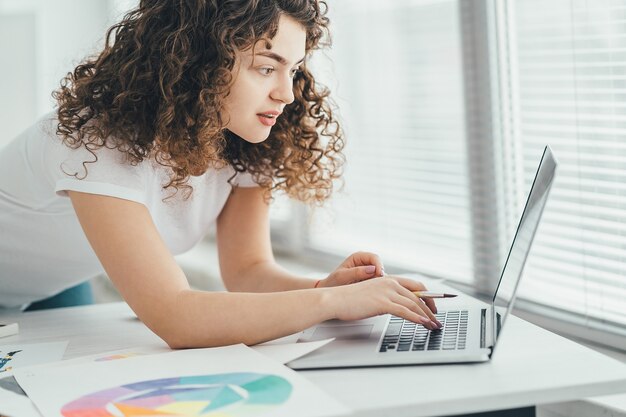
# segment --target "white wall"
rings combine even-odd
[[[0,0],[0,127],[0,148],[29,125],[38,117],[52,110],[55,105],[50,93],[57,88],[62,77],[76,66],[84,57],[97,51],[103,45],[105,32],[120,14],[134,4],[133,0]]]
[[[36,18],[35,13],[23,12],[16,12],[9,14],[0,14],[0,123],[0,147],[19,132],[23,127],[28,125],[36,116],[37,105],[35,36]]]

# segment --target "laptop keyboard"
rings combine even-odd
[[[437,320],[441,322],[443,327],[437,330],[430,330],[421,325],[392,315],[379,350],[379,352],[396,352],[411,351],[452,350],[465,349],[468,323],[468,310],[458,310],[456,311],[448,311],[435,314]]]

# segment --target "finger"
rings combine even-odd
[[[424,309],[426,310],[432,320],[436,320],[434,313],[436,313],[436,307],[433,300],[428,298],[424,299],[417,296],[412,292],[403,287],[406,292],[403,291],[402,294],[410,298],[420,305]]]
[[[430,314],[429,316],[433,322],[434,321],[437,324],[439,328],[443,328],[443,324],[437,319],[435,315],[436,311],[434,311],[424,302],[429,300],[425,300],[418,297],[419,299],[419,303],[421,303],[421,308],[426,311],[427,310],[431,312],[432,316],[432,318]]]
[[[419,306],[420,310],[424,312],[428,318],[440,328],[442,325],[437,319],[429,307],[425,304],[423,300],[418,297],[405,287],[400,284],[398,290],[399,294],[407,298],[409,301],[414,303]]]
[[[391,299],[393,303],[401,305],[417,314],[424,319],[419,323],[425,325],[423,326],[431,330],[438,328],[434,321],[428,316],[427,312],[422,309],[421,306],[412,300],[399,294],[394,295]]]
[[[421,324],[425,327],[429,328],[433,325],[424,316],[420,315],[409,308],[401,304],[392,303],[392,304],[389,308],[389,313],[402,318],[418,324]]]
[[[424,300],[420,298],[405,288],[403,290],[402,295],[409,298],[419,306],[424,311],[430,320],[437,324],[440,328],[442,325],[428,305],[424,301]]]
[[[409,292],[414,298],[410,298],[415,301],[420,307],[428,316],[430,320],[437,324],[438,327],[442,327],[442,323],[438,321],[434,313],[431,309],[425,302],[425,300],[420,298],[416,296],[411,292],[409,290]]]
[[[430,310],[431,311],[436,314],[437,313],[437,309],[436,304],[434,299],[430,298],[425,298],[427,299],[419,299],[427,305]]]
[[[426,286],[423,283],[409,279],[405,278],[397,277],[396,279],[402,286],[406,288],[410,291],[423,291],[427,290]],[[428,307],[431,312],[437,314],[437,308],[434,299],[421,299]]]
[[[346,284],[354,283],[370,279],[376,276],[375,270],[377,269],[372,265],[366,265],[368,266],[353,267],[339,270],[334,273],[337,280],[339,282]]]
[[[384,272],[384,266],[379,256],[373,253],[369,252],[356,252],[346,259],[342,265],[342,266],[347,267],[356,267],[363,266],[372,265],[376,267],[376,272],[375,276],[383,276]]]
[[[411,291],[426,291],[427,289],[425,285],[421,282],[413,280],[408,278],[400,277],[394,277],[394,279],[398,282],[404,287]]]

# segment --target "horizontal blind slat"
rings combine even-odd
[[[387,264],[468,281],[472,279],[470,200],[467,178],[466,121],[463,96],[464,92],[459,25],[458,0],[445,0],[422,3],[409,0],[376,3],[369,10],[362,1],[346,0],[334,4],[330,9],[333,24],[333,48],[329,51],[337,86],[332,91],[343,98],[342,110],[346,135],[346,163],[344,192],[333,197],[332,212],[315,219],[310,238],[312,247],[323,251],[344,252],[368,248],[379,254]],[[363,33],[370,33],[373,26],[380,35],[363,42]],[[372,60],[372,51],[376,51],[376,58]]]
[[[547,143],[551,144],[561,164],[526,270],[526,277],[519,296],[591,317],[626,325],[623,301],[626,297],[626,158],[626,10],[625,4],[584,2],[527,0],[512,3],[517,42],[514,46],[517,96],[516,109],[518,127],[524,150],[522,156],[527,185],[535,166],[535,150]]]

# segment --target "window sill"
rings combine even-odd
[[[613,358],[626,363],[626,351],[617,348],[626,346],[626,338],[618,334],[612,335],[599,330],[589,329],[581,325],[572,323],[566,320],[555,318],[556,314],[551,314],[548,307],[539,307],[534,303],[523,300],[518,300],[513,311],[515,315],[525,320]],[[626,393],[614,395],[589,398],[579,401],[544,405],[537,407],[537,417],[585,417],[594,416],[615,417],[626,417]],[[475,292],[471,286],[454,282],[446,281],[447,284],[484,301],[486,297]],[[587,336],[582,339],[581,334]]]

